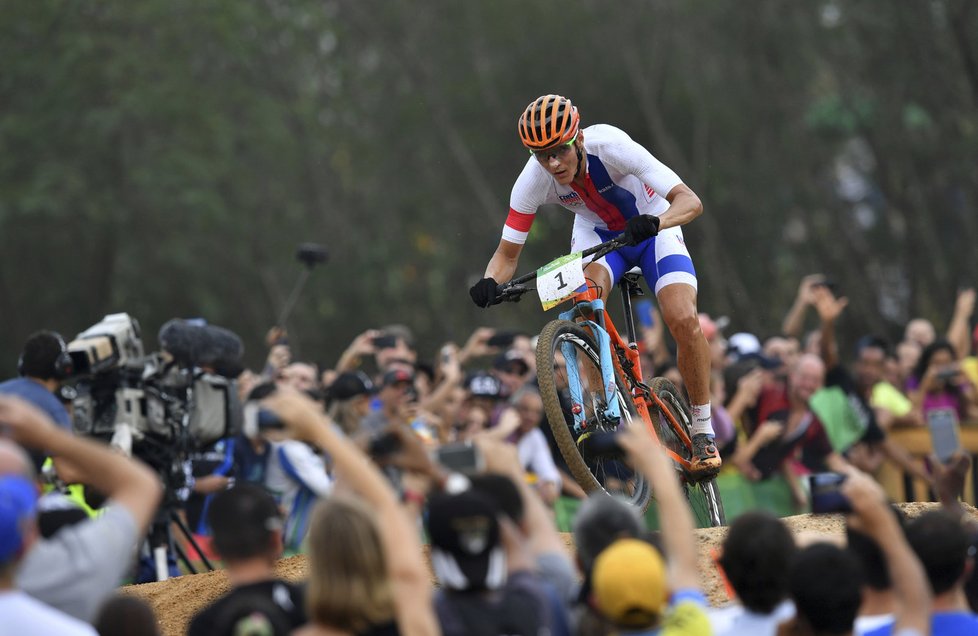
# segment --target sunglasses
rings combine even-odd
[[[578,135],[576,133],[573,138],[567,142],[560,145],[543,150],[531,151],[529,152],[539,161],[548,161],[551,157],[560,158],[567,155],[576,141]]]

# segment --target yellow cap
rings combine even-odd
[[[668,595],[665,564],[659,552],[648,543],[635,539],[621,539],[602,551],[595,561],[592,573],[592,586],[593,598],[597,608],[605,617],[622,626],[635,627],[646,627],[655,623],[666,604]]]

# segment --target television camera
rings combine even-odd
[[[145,354],[139,322],[124,312],[109,315],[79,334],[67,346],[75,370],[71,379],[77,394],[73,402],[73,426],[77,433],[102,439],[145,462],[159,473],[165,487],[164,501],[150,537],[154,551],[158,581],[167,577],[166,550],[172,547],[189,564],[169,535],[169,522],[182,523],[176,512],[189,495],[190,460],[193,454],[220,440],[237,434],[241,427],[242,413],[235,379],[241,372],[242,342],[234,332],[198,321],[175,319],[164,324],[158,335],[161,351]]]
[[[138,322],[126,313],[109,314],[78,335],[67,347],[73,362],[77,396],[73,402],[73,423],[77,433],[106,439],[130,454],[135,454],[159,471],[166,485],[175,489],[184,486],[182,463],[188,455],[240,431],[241,411],[234,378],[240,373],[243,349],[240,339],[227,329],[176,318],[164,324],[159,333],[161,352],[145,354]]]

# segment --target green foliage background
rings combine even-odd
[[[29,332],[44,326],[72,335],[111,312],[127,311],[141,320],[152,350],[158,325],[174,316],[200,315],[242,334],[253,366],[262,359],[262,335],[272,325],[301,267],[292,257],[297,243],[312,240],[329,246],[332,262],[314,272],[289,325],[301,357],[331,363],[353,336],[368,327],[399,321],[414,327],[429,352],[444,339],[462,339],[480,323],[534,329],[546,320],[533,301],[482,312],[471,305],[466,290],[480,276],[500,234],[512,182],[527,158],[515,134],[516,116],[537,95],[553,91],[573,97],[586,124],[607,121],[624,129],[680,174],[705,202],[706,213],[685,231],[701,279],[701,310],[731,316],[733,329],[774,334],[802,275],[819,270],[836,279],[852,300],[844,328],[850,337],[870,330],[893,337],[914,314],[930,317],[944,328],[957,287],[974,283],[978,266],[978,10],[972,0],[806,2],[694,0],[432,2],[237,0],[2,0],[0,8],[0,311],[6,335],[0,343],[0,366],[12,372],[19,347]],[[572,216],[558,208],[539,213],[521,271],[566,252]]]

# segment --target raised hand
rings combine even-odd
[[[823,286],[818,286],[813,291],[814,305],[819,316],[822,322],[834,322],[839,316],[848,304],[849,300],[845,297],[836,298],[832,292],[827,288]]]
[[[804,277],[801,281],[798,289],[797,296],[798,302],[807,305],[812,305],[816,302],[814,292],[821,284],[825,282],[825,276],[822,274],[811,274]]]

